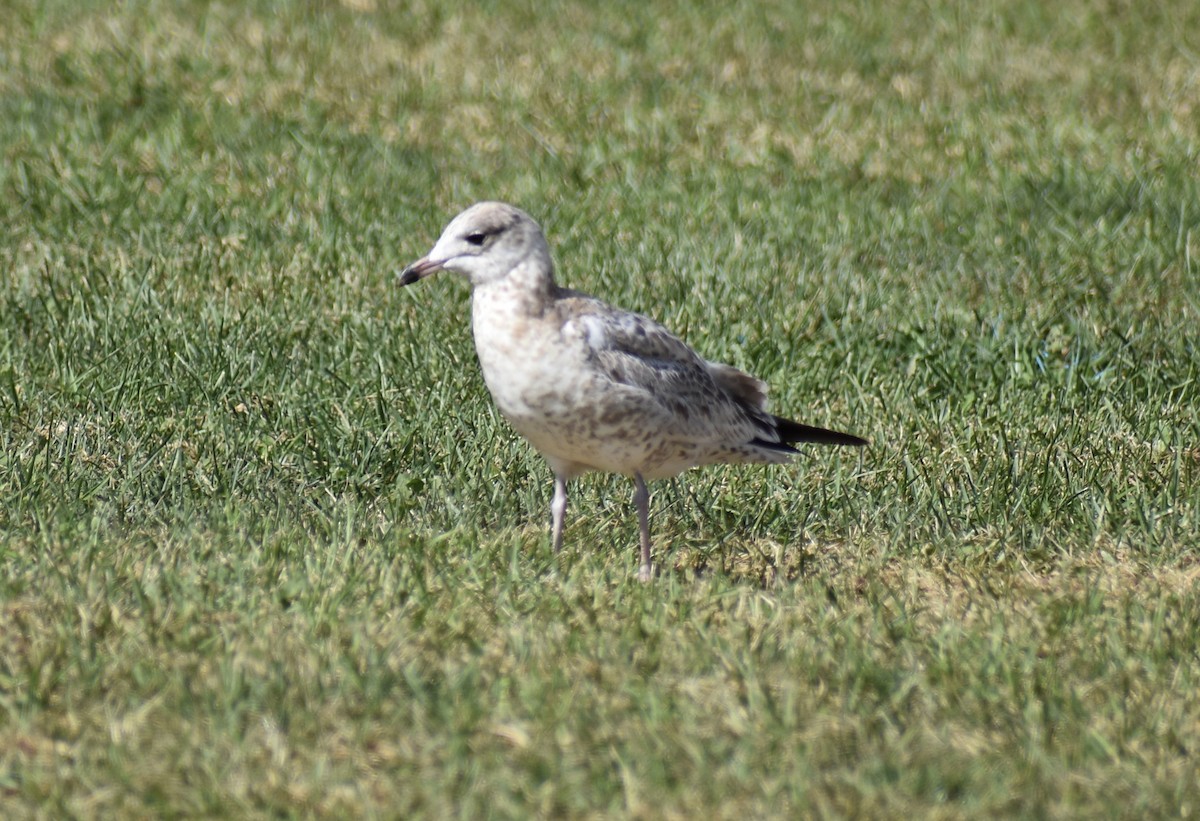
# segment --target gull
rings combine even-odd
[[[590,470],[617,473],[633,478],[640,534],[640,580],[652,578],[648,480],[672,477],[691,467],[717,463],[784,463],[799,452],[793,445],[803,443],[864,446],[867,440],[849,434],[798,423],[767,412],[767,384],[733,367],[707,360],[657,322],[556,284],[550,249],[539,225],[524,211],[502,202],[483,202],[470,206],[449,223],[429,254],[400,271],[399,284],[405,287],[443,269],[462,275],[471,283],[471,327],[484,381],[504,418],[547,459],[555,478],[551,507],[553,550],[561,551],[569,480]]]

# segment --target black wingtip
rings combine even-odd
[[[870,444],[868,440],[851,434],[797,423],[780,417],[775,417],[776,426],[781,442],[786,444],[797,443],[809,443],[846,446],[863,447]]]

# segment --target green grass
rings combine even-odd
[[[78,3],[7,0],[0,16],[0,817],[1178,817],[1200,812],[1200,39],[1197,3],[747,3],[708,8],[686,3]],[[862,454],[813,449],[791,467],[706,468],[651,488],[658,581],[638,585],[629,481],[595,476],[576,483],[563,556],[548,547],[549,469],[498,417],[479,378],[467,326],[467,287],[449,276],[399,291],[391,274],[426,251],[454,212],[486,197],[517,202],[547,228],[563,282],[658,317],[706,354],[767,378],[779,412],[871,437]]]

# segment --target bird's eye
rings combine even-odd
[[[482,246],[486,238],[486,234],[479,232],[474,232],[466,236],[466,241],[473,246]]]

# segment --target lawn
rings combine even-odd
[[[229,817],[268,818],[1168,818],[1200,813],[1200,3],[1107,2],[689,3],[87,2],[0,0],[0,818]],[[474,361],[466,284],[449,274],[400,290],[393,274],[426,252],[453,214],[482,198],[515,202],[544,225],[564,283],[657,318],[702,352],[767,379],[777,413],[871,438],[861,453],[809,447],[793,466],[706,467],[651,486],[657,580],[639,584],[629,480],[591,476],[575,483],[562,554],[549,548],[550,470],[494,410]]]

